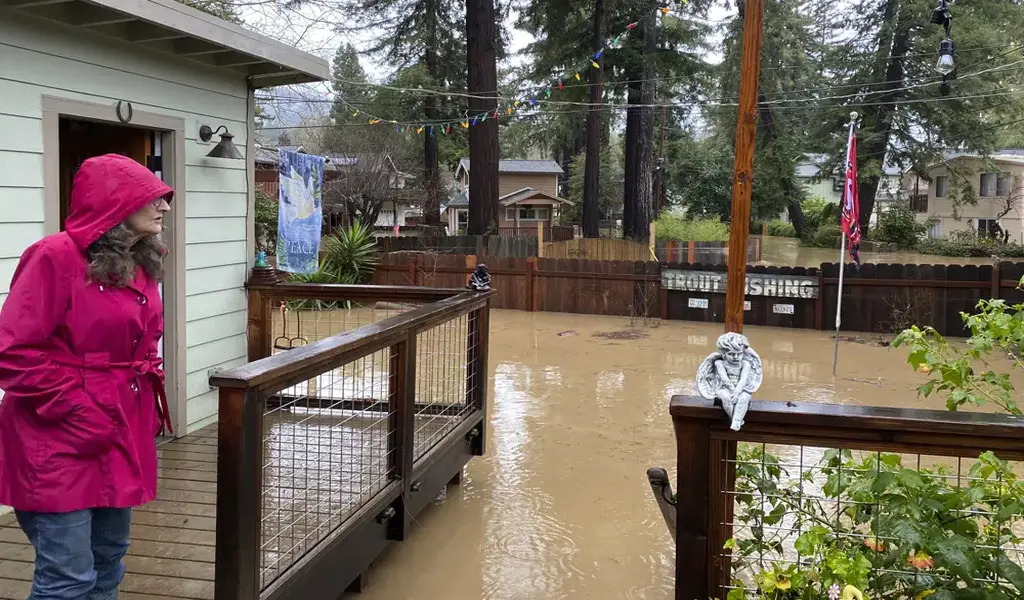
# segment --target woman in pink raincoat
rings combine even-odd
[[[9,295],[0,312],[0,388],[6,393],[0,403],[0,503],[14,508],[18,522],[36,551],[34,579],[29,600],[110,600],[116,598],[124,571],[122,559],[128,547],[131,508],[155,499],[157,474],[155,438],[163,427],[169,427],[158,344],[163,334],[162,302],[158,288],[165,251],[161,238],[163,216],[168,210],[173,190],[142,165],[124,156],[106,155],[86,160],[74,178],[66,230],[40,240],[25,251],[14,274]]]

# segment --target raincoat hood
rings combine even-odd
[[[113,153],[87,159],[81,166],[73,179],[70,203],[70,211],[65,224],[66,233],[83,252],[88,246],[150,202],[162,197],[169,197],[174,193],[171,188],[146,167],[125,156]]]

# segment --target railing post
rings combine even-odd
[[[270,300],[261,286],[252,285],[247,289],[248,316],[247,339],[247,350],[248,362],[252,362],[269,356],[271,351],[272,326]]]
[[[388,539],[402,541],[408,536],[410,521],[409,512],[406,508],[411,491],[414,455],[416,356],[417,337],[415,331],[410,331],[406,339],[396,345],[389,362],[389,420],[388,463],[389,471],[393,479],[401,482],[402,491],[396,511],[396,516],[388,522]]]
[[[473,439],[473,452],[475,456],[483,456],[486,449],[487,407],[489,321],[490,299],[484,306],[470,314],[468,325],[467,356],[467,403],[483,414],[481,429]]]
[[[712,562],[708,554],[709,546],[709,517],[710,487],[708,467],[711,442],[708,422],[693,419],[673,418],[673,424],[676,436],[677,454],[677,494],[676,569],[675,600],[705,600],[713,597],[710,573]]]
[[[259,408],[257,392],[244,388],[221,387],[219,399],[217,472],[215,600],[257,600],[260,590],[263,448],[262,438],[263,412]]]

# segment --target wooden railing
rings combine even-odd
[[[882,458],[882,453],[914,454],[919,473],[923,456],[930,460],[952,462],[949,479],[955,478],[956,486],[972,477],[962,470],[961,459],[975,459],[989,450],[1005,461],[1024,461],[1024,420],[1016,417],[990,414],[783,402],[753,402],[740,432],[732,431],[722,409],[701,398],[678,396],[671,399],[670,411],[676,436],[678,464],[676,506],[676,600],[725,599],[738,576],[734,571],[735,551],[725,548],[742,524],[737,522],[738,493],[758,495],[747,485],[737,493],[737,466],[745,463],[737,458],[737,444],[760,444],[766,454],[773,451],[787,458],[779,463],[767,462],[800,482],[800,502],[807,502],[813,489],[822,489],[812,457],[823,455],[823,449],[866,451]],[[789,515],[775,515],[774,525],[762,521],[761,535],[771,527],[798,529]],[[793,537],[779,544],[780,555],[793,562]],[[837,501],[837,522],[845,504]],[[935,581],[940,581],[941,572],[927,574]],[[874,508],[877,515],[885,508],[883,504]],[[964,513],[986,515],[973,509]]]
[[[452,481],[458,481],[465,463],[485,449],[487,358],[490,292],[383,286],[354,286],[283,283],[249,286],[249,351],[252,362],[211,377],[211,384],[219,387],[216,578],[215,600],[334,598],[361,587],[365,570],[391,541],[405,539],[412,519]]]

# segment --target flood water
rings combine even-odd
[[[793,238],[775,237],[768,236],[762,239],[762,260],[756,264],[782,266],[818,267],[825,262],[837,262],[839,258],[839,249],[818,248],[800,246],[799,240]],[[992,265],[992,257],[948,257],[929,255],[906,251],[897,252],[860,252],[861,263],[890,264],[925,264]]]
[[[358,597],[368,600],[446,600],[669,599],[672,593],[674,560],[671,538],[649,490],[645,472],[650,466],[663,466],[675,474],[675,445],[667,406],[671,394],[693,392],[693,378],[700,362],[711,352],[722,325],[669,321],[654,327],[631,327],[629,318],[508,311],[492,311],[490,353],[490,426],[487,454],[470,462],[463,485],[449,487],[446,500],[424,511],[408,541],[394,545],[370,571],[369,589]],[[870,343],[843,342],[840,349],[840,378],[832,378],[833,341],[823,332],[748,327],[745,332],[764,361],[764,383],[757,395],[761,399],[940,408],[942,400],[918,401],[915,390],[923,379],[906,365],[904,352]]]

